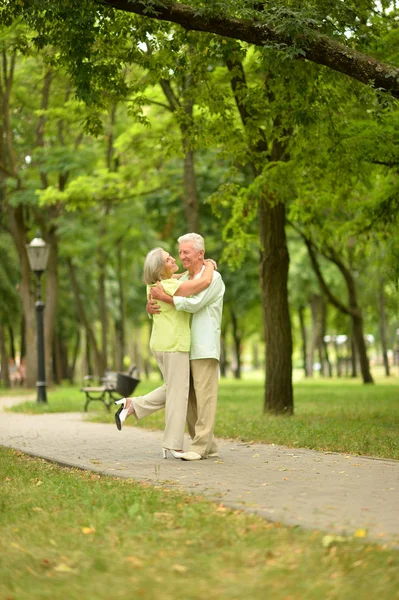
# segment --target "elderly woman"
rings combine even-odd
[[[183,445],[189,388],[189,380],[190,368],[189,364],[190,336],[190,314],[183,311],[177,311],[170,304],[160,301],[161,313],[153,315],[153,324],[150,342],[150,346],[164,379],[164,385],[144,396],[122,399],[116,402],[120,407],[115,415],[116,426],[120,430],[127,417],[132,414],[139,420],[165,406],[165,428],[163,436],[163,457],[167,458],[168,450],[174,458],[180,458],[183,453]],[[201,291],[209,286],[213,278],[214,264],[212,260],[204,260],[205,268],[200,278],[182,281],[175,274],[178,269],[175,259],[161,248],[155,248],[147,255],[144,265],[144,281],[147,285],[147,297],[153,285],[159,281],[163,289],[168,295],[173,296],[178,292],[179,296],[188,297]]]

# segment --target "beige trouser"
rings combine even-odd
[[[153,352],[154,356],[164,379],[164,385],[145,395],[132,398],[134,409],[138,420],[165,407],[165,428],[163,436],[163,448],[178,450],[183,449],[184,435],[189,390],[190,372],[189,352]]]
[[[189,434],[192,439],[190,450],[196,452],[205,458],[210,454],[217,453],[217,446],[213,434],[218,393],[219,363],[216,359],[210,358],[208,359],[196,359],[190,361],[190,389],[187,416],[187,422]]]

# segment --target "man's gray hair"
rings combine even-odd
[[[205,244],[204,239],[200,234],[194,233],[188,233],[178,238],[178,242],[179,244],[183,242],[193,242],[194,247],[196,251],[203,251],[205,254]]]
[[[157,247],[149,252],[146,257],[143,269],[143,279],[145,284],[149,285],[153,284],[162,279],[162,274],[164,267],[163,248]]]

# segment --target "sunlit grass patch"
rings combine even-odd
[[[99,599],[137,597],[159,600],[181,598],[196,599],[245,598],[263,599],[269,596],[277,600],[291,597],[313,599],[338,598],[395,598],[399,581],[399,556],[396,551],[355,539],[304,531],[297,527],[284,527],[221,505],[213,504],[197,496],[185,496],[167,488],[159,489],[129,480],[121,480],[75,469],[67,469],[5,449],[0,449],[1,494],[0,529],[0,597],[24,600],[40,598]]]

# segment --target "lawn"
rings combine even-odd
[[[91,600],[137,598],[152,600],[253,599],[294,600],[356,600],[360,598],[398,598],[399,580],[399,555],[396,550],[367,543],[357,538],[342,539],[268,522],[255,516],[210,503],[199,497],[182,495],[166,488],[162,489],[73,469],[67,469],[0,447],[1,492],[0,497],[0,598],[11,600]]]
[[[325,451],[333,451],[388,458],[399,459],[399,378],[379,381],[377,385],[363,385],[359,380],[339,379],[327,380],[317,379],[297,382],[294,387],[295,397],[295,415],[291,417],[263,415],[263,382],[258,380],[246,380],[238,381],[230,379],[221,380],[215,431],[216,436],[230,438],[285,445],[291,447],[302,447]],[[84,404],[83,394],[75,387],[64,386],[48,391],[48,406],[42,407],[31,401],[14,407],[15,411],[42,412],[81,411]],[[89,408],[89,418],[95,421],[113,422],[113,409],[108,414],[102,404],[93,402]],[[134,419],[127,421],[126,425],[163,429],[165,414],[161,411],[137,424]],[[143,395],[160,383],[143,381],[135,392]]]

